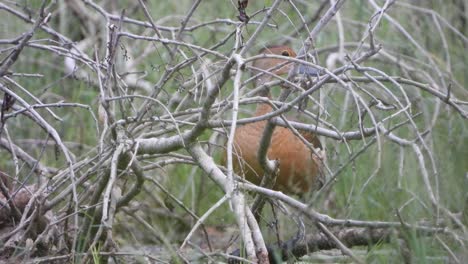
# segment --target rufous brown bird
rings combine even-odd
[[[271,140],[267,154],[268,159],[279,161],[279,170],[277,174],[276,182],[273,189],[282,191],[289,194],[302,194],[321,186],[322,178],[322,169],[324,154],[321,143],[314,133],[303,131],[298,132],[313,146],[315,150],[310,148],[297,136],[292,131],[287,128],[281,127],[275,127]],[[235,132],[233,150],[233,167],[234,171],[237,175],[244,176],[249,181],[255,184],[260,184],[264,173],[258,159],[258,151],[261,138],[267,121],[265,120],[244,125],[237,128]],[[254,74],[260,73],[260,70],[267,71],[275,75],[282,75],[288,73],[293,66],[293,63],[287,63],[287,59],[273,58],[264,58],[256,60],[253,64]],[[262,49],[259,54],[274,54],[286,57],[296,57],[296,53],[290,48],[286,46],[275,46]],[[258,103],[254,116],[260,116],[268,113],[272,111],[272,107],[268,104],[264,103]],[[271,80],[273,76],[264,73],[255,80],[256,86]],[[304,74],[317,75],[316,69],[301,66],[300,72]],[[265,88],[259,95],[271,98],[269,89]]]

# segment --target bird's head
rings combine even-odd
[[[257,69],[265,71],[269,71],[274,74],[279,75],[287,74],[293,65],[293,63],[289,62],[287,58],[281,59],[283,58],[273,58],[263,58],[255,60],[252,66]],[[270,54],[282,56],[287,57],[296,57],[296,52],[287,46],[270,46],[272,47],[267,47],[260,50],[258,54]]]
[[[297,56],[295,51],[291,48],[287,46],[281,45],[283,46],[272,46],[264,48],[259,51],[259,54],[267,54],[278,55],[286,58],[271,58],[271,57],[256,59],[252,65],[254,69],[258,69],[254,73],[257,74],[263,71],[267,71],[275,75],[282,75],[286,74],[293,68],[294,64],[288,57],[294,58]],[[298,73],[312,76],[316,76],[318,74],[318,70],[308,66],[304,65],[299,65],[297,69],[298,69]],[[257,83],[262,83],[271,80],[271,75],[264,75],[260,77]]]

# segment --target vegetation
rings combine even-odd
[[[276,254],[283,249],[283,260],[387,263],[467,263],[468,223],[468,153],[467,26],[468,7],[463,0],[444,1],[304,0],[224,1],[217,0],[127,1],[35,1],[0,1],[0,101],[2,105],[0,127],[0,262],[114,263],[141,262],[227,262],[230,254],[256,262],[267,262],[266,254]],[[285,112],[274,112],[287,119],[269,119],[276,125],[306,129],[318,133],[326,149],[326,184],[321,190],[301,196],[287,195],[244,182],[221,161],[232,126],[239,126],[251,116],[256,104],[266,100]],[[273,91],[273,100],[254,95],[251,64],[259,50],[270,45],[288,45],[298,51],[300,61],[321,70],[321,76],[306,79],[292,70],[288,76],[277,76],[268,85]],[[258,223],[252,216],[251,208],[257,193],[272,199],[272,206],[266,206]],[[293,239],[302,225],[305,232],[303,239]]]

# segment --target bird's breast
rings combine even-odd
[[[290,193],[300,193],[309,191],[315,184],[316,179],[319,172],[319,167],[317,163],[317,159],[314,159],[312,150],[306,146],[303,142],[288,129],[280,127],[276,127],[273,134],[267,154],[268,159],[279,161],[279,170],[274,189]],[[239,127],[236,131],[234,141],[234,168],[237,174],[244,175],[246,179],[258,185],[263,177],[263,171],[258,161],[258,152],[259,144],[267,121],[262,121]]]

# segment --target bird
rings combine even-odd
[[[274,130],[267,154],[268,159],[278,161],[279,165],[275,184],[272,189],[288,194],[297,194],[302,195],[320,187],[323,183],[323,160],[325,156],[321,142],[315,134],[307,131],[299,131],[303,138],[311,144],[315,150],[309,147],[288,128],[276,126]],[[235,131],[233,142],[233,169],[236,174],[257,185],[261,183],[264,173],[258,159],[258,152],[259,146],[267,120],[263,120],[238,126]],[[256,78],[255,87],[271,80],[274,75],[283,75],[288,73],[293,66],[293,63],[288,63],[287,57],[296,57],[294,50],[287,46],[270,46],[260,50],[258,54],[272,54],[284,56],[286,58],[261,58],[254,61],[252,65],[254,74],[264,73]],[[253,116],[260,116],[272,112],[272,107],[266,103],[258,103]],[[301,66],[300,73],[311,75],[317,74],[317,70]],[[269,88],[264,88],[259,92],[260,96],[271,98]],[[225,163],[227,154],[225,151],[223,159]],[[264,71],[271,73],[265,75]]]

